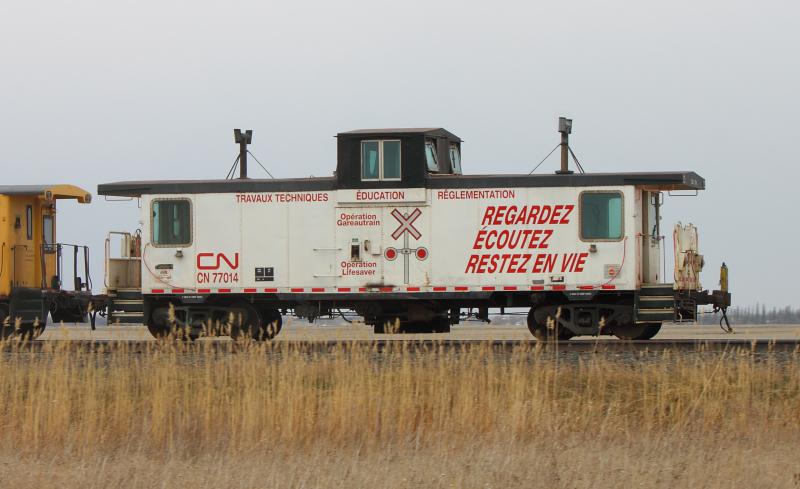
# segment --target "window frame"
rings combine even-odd
[[[596,242],[619,242],[625,239],[625,197],[624,192],[617,190],[586,190],[580,192],[578,196],[579,234],[579,239],[583,242],[587,242],[591,243]],[[583,234],[583,198],[584,194],[614,194],[619,195],[621,202],[620,210],[621,214],[621,219],[620,238],[585,238]]]
[[[402,140],[398,139],[369,139],[359,141],[360,155],[360,181],[365,182],[396,181],[401,181],[403,175],[402,144]],[[399,155],[399,177],[388,178],[384,176],[384,142],[394,142],[398,143]],[[364,147],[365,143],[378,143],[378,178],[364,178]]]
[[[150,244],[156,248],[180,248],[189,247],[193,244],[194,230],[193,219],[194,215],[193,208],[193,201],[189,198],[153,198],[150,203]],[[169,202],[172,201],[183,201],[188,203],[189,209],[189,243],[183,243],[158,244],[155,242],[154,235],[155,227],[154,204],[158,202]]]

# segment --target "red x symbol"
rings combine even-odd
[[[413,212],[406,217],[399,210],[395,209],[390,213],[401,225],[391,234],[392,238],[396,240],[405,233],[408,233],[416,239],[420,239],[421,233],[413,226],[414,220],[415,222],[422,213],[417,207]]]

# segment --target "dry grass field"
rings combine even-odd
[[[68,342],[48,342],[36,350],[12,341],[0,346],[0,488],[104,488],[417,487],[527,487],[560,488],[633,487],[800,487],[800,353],[777,356],[755,354],[745,349],[712,354],[667,352],[639,361],[592,354],[567,362],[556,353],[526,342],[511,350],[498,350],[486,342],[449,350],[434,343],[422,349],[400,342],[383,345],[344,342],[325,352],[296,343],[199,342],[188,344],[174,342],[126,343],[76,347]]]

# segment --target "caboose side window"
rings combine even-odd
[[[26,208],[26,236],[28,240],[33,240],[33,208],[30,204]]]
[[[380,150],[378,141],[364,141],[362,144],[362,180],[380,180],[379,160]]]
[[[451,144],[449,153],[450,155],[450,159],[452,171],[455,174],[462,174],[460,155],[460,152],[457,144]]]
[[[399,140],[381,140],[377,141],[361,141],[361,177],[362,181],[396,180],[401,180],[401,145]]]
[[[401,178],[400,144],[400,141],[383,141],[383,180],[397,180]]]
[[[426,150],[425,148],[427,166],[429,171],[435,172],[439,172],[439,167],[435,143],[432,141],[427,141],[426,144]]]
[[[45,245],[50,245],[54,244],[54,223],[53,216],[49,215],[43,215],[43,241]]]
[[[152,204],[152,242],[157,246],[186,246],[191,244],[191,208],[189,200],[155,200]]]
[[[583,192],[580,196],[580,229],[581,239],[585,241],[593,240],[621,240],[623,235],[623,198],[621,192]]]

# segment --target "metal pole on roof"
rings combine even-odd
[[[247,145],[252,142],[252,130],[247,130],[243,132],[239,129],[234,129],[235,141],[240,147],[239,166],[240,164],[240,179],[247,179]]]
[[[572,174],[573,172],[569,170],[568,166],[569,148],[569,135],[571,132],[572,124],[572,120],[564,117],[559,117],[559,131],[561,135],[561,169],[555,173],[560,174]]]

